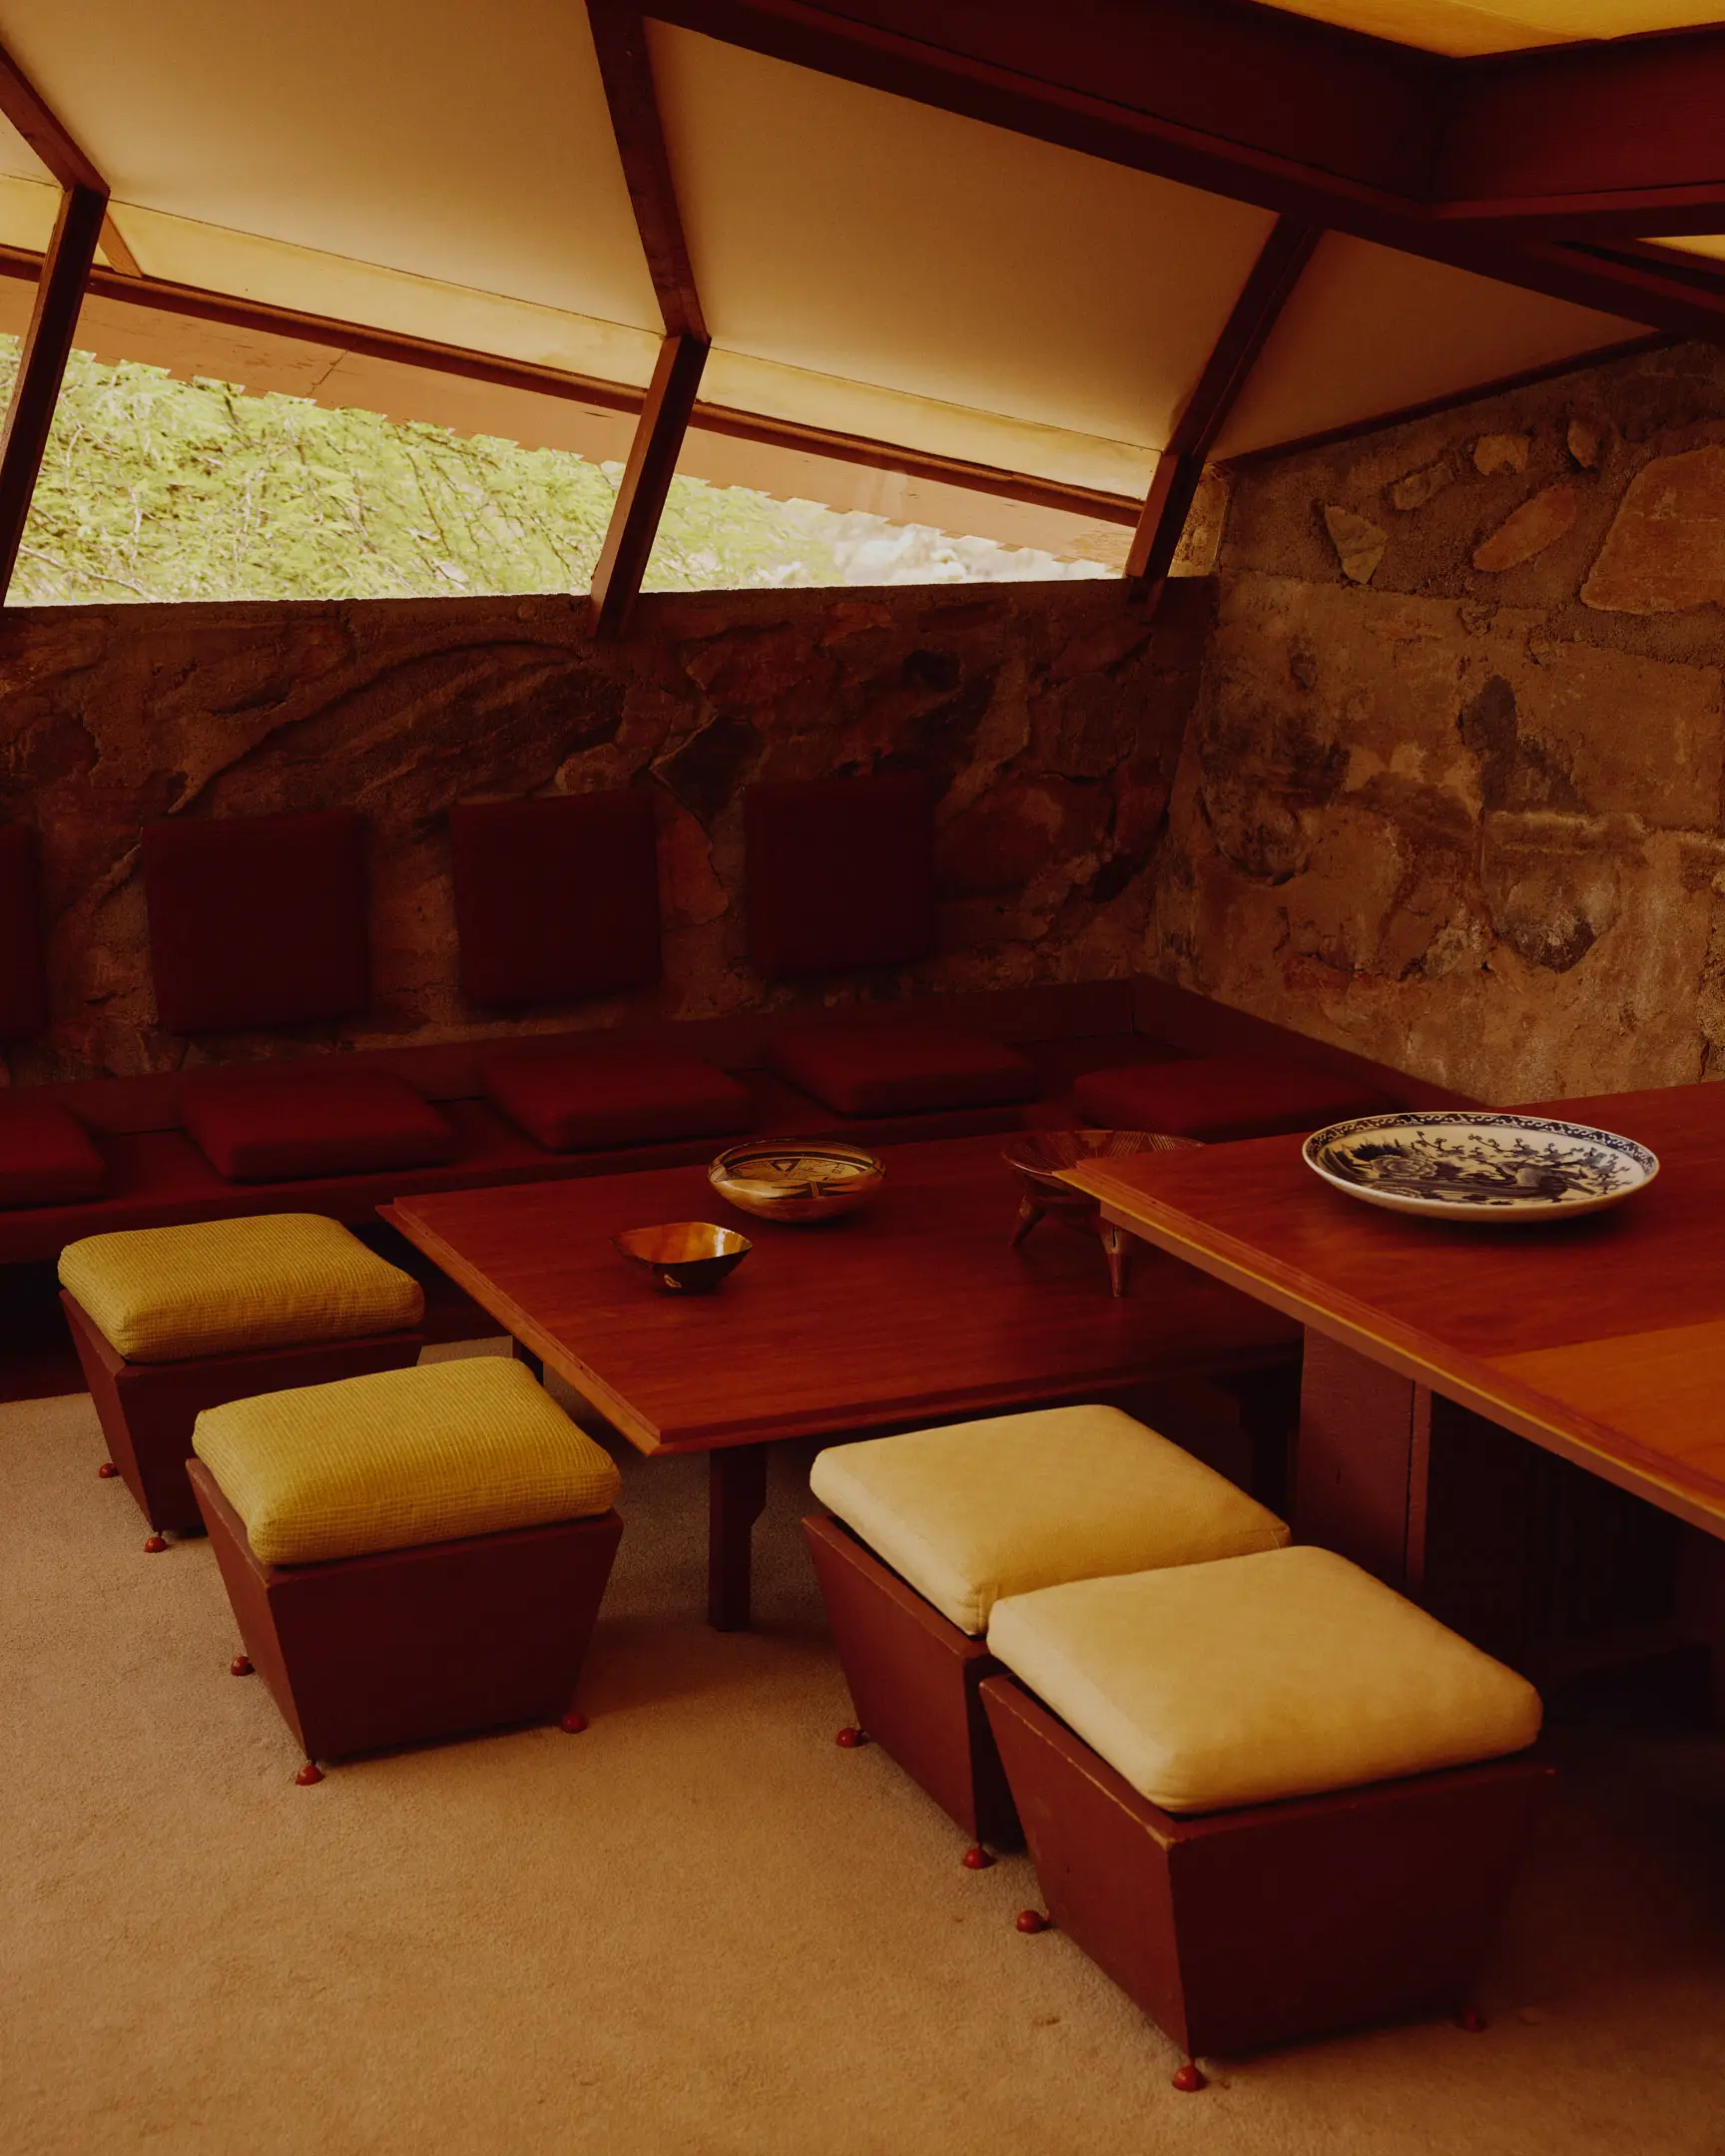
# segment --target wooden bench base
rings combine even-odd
[[[422,1329],[157,1363],[136,1363],[121,1355],[71,1295],[59,1295],[112,1458],[150,1524],[159,1532],[198,1533],[204,1524],[186,1472],[198,1413],[236,1399],[407,1366],[415,1363],[426,1337]]]
[[[568,1713],[623,1528],[615,1513],[315,1564],[273,1567],[254,1556],[243,1524],[202,1461],[193,1459],[189,1476],[214,1547],[247,1655],[261,1672],[307,1760],[334,1758],[515,1724],[558,1720]]]
[[[1000,1668],[981,1641],[962,1632],[890,1570],[842,1521],[820,1514],[803,1523],[859,1724],[978,1845],[1016,1850],[1024,1839],[978,1692],[981,1679]]]
[[[1004,1671],[985,1677],[980,1689],[1052,1919],[1188,2054],[1230,2055],[1356,2026],[1465,2008],[1491,1942],[1553,1771],[1530,1755],[1231,1812],[1179,1817],[1154,1807]]]

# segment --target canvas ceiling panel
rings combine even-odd
[[[254,0],[3,0],[0,39],[107,177],[117,201],[554,308],[655,329],[658,318],[608,118],[584,9],[570,0],[300,0],[290,9]]]
[[[153,277],[536,364],[629,386],[643,387],[650,378],[660,339],[656,333],[417,276],[158,213],[123,208],[118,218],[144,271]]]
[[[1273,224],[1269,214],[927,107],[655,24],[649,30],[666,134],[704,308],[717,345],[817,373],[1141,446],[1161,447]]]
[[[1719,20],[1719,0],[1500,0],[1469,4],[1469,0],[1269,0],[1283,10],[1395,42],[1452,56],[1468,56],[1503,52],[1583,39],[1605,39],[1686,28]]]
[[[708,360],[701,387],[702,402],[869,439],[993,468],[1116,494],[1142,497],[1156,464],[1156,452],[1139,446],[1030,422],[715,349]]]
[[[0,244],[41,253],[49,243],[62,198],[60,189],[52,184],[0,174]]]
[[[1643,335],[1645,326],[1343,236],[1329,235],[1321,244],[1268,340],[1213,453],[1219,460],[1365,420]]]

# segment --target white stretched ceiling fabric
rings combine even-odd
[[[651,51],[671,161],[704,309],[717,345],[730,352],[1142,447],[1162,446],[1274,223],[1268,213],[689,33],[650,24]]]
[[[1645,326],[1343,236],[1328,235],[1321,244],[1275,326],[1213,452],[1219,460],[1339,427],[1619,343],[1645,333]]]
[[[1691,27],[1719,20],[1721,0],[1269,0],[1281,9],[1388,40],[1450,56],[1477,56],[1587,39],[1607,39]]]
[[[118,202],[644,330],[660,324],[617,155],[583,6],[561,0],[3,0],[0,41],[103,172]]]

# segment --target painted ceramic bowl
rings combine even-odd
[[[1024,1132],[1015,1136],[1002,1150],[1002,1159],[1013,1170],[1030,1200],[1043,1207],[1092,1207],[1097,1202],[1087,1193],[1078,1191],[1062,1180],[1060,1171],[1099,1159],[1116,1159],[1149,1152],[1168,1152],[1193,1148],[1199,1141],[1164,1134],[1086,1128],[1070,1130]]]
[[[768,1220],[804,1223],[834,1218],[857,1209],[874,1196],[884,1180],[884,1167],[877,1158],[858,1148],[835,1142],[778,1143],[756,1140],[730,1148],[714,1160],[708,1175],[715,1191],[743,1211]]]
[[[1368,1204],[1406,1213],[1485,1225],[1547,1222],[1588,1214],[1619,1203],[1647,1186],[1659,1172],[1657,1156],[1637,1142],[1615,1133],[1554,1119],[1472,1111],[1402,1111],[1338,1122],[1309,1136],[1302,1151],[1307,1164],[1327,1183]]]
[[[680,1294],[712,1292],[742,1261],[753,1248],[749,1240],[734,1230],[706,1223],[684,1222],[624,1231],[611,1238],[622,1256],[650,1272],[661,1291]]]

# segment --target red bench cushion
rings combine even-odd
[[[667,1051],[635,1050],[582,1043],[543,1047],[529,1045],[492,1051],[481,1059],[481,1080],[491,1102],[546,1149],[561,1152],[733,1133],[750,1129],[754,1119],[754,1100],[746,1088],[724,1072],[694,1058]]]
[[[608,995],[656,981],[661,971],[661,931],[654,813],[649,791],[634,788],[523,801],[459,806],[450,814],[451,864],[463,994],[486,1005],[510,1007]]]
[[[1351,1116],[1381,1112],[1398,1105],[1387,1096],[1360,1081],[1290,1059],[1244,1055],[1100,1071],[1078,1078],[1072,1093],[1079,1110],[1090,1122],[1104,1127],[1152,1131],[1213,1142],[1310,1130]]]
[[[362,1009],[369,995],[363,859],[364,819],[352,810],[158,823],[143,828],[143,864],[159,1022],[180,1034],[297,1025]]]
[[[29,824],[0,824],[0,1038],[20,1039],[42,1032],[47,1024],[48,1006],[41,926],[36,832]]]
[[[936,943],[933,801],[930,785],[920,773],[895,773],[840,780],[750,786],[744,796],[746,903],[750,957],[761,974],[774,977],[912,963],[933,953]]]
[[[879,1115],[1016,1102],[1033,1097],[1037,1076],[1028,1061],[1011,1048],[987,1036],[955,1027],[917,1023],[865,1025],[825,1022],[781,1027],[769,1039],[767,1054],[775,1070],[831,1108],[850,1115]]]
[[[375,1071],[322,1071],[302,1062],[276,1067],[198,1070],[185,1075],[180,1099],[186,1129],[220,1174],[234,1181],[274,1181],[446,1163],[453,1155],[457,1138],[449,1123],[402,1079]]]
[[[0,1209],[76,1203],[101,1197],[107,1184],[106,1165],[82,1125],[67,1110],[51,1103],[10,1100],[0,1102]]]

